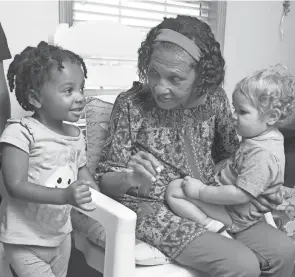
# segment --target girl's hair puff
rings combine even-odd
[[[77,63],[82,66],[85,78],[87,78],[87,70],[83,59],[78,55],[68,50],[62,49],[61,47],[50,45],[42,40],[37,47],[26,47],[20,54],[16,54],[8,69],[7,77],[9,86],[11,92],[15,89],[15,94],[18,101],[22,108],[27,111],[34,111],[34,107],[29,102],[29,89],[38,92],[46,80],[50,79],[50,71],[55,65],[60,72],[64,68],[63,63],[65,61],[69,61]]]
[[[157,26],[151,29],[147,35],[145,41],[142,42],[138,52],[138,72],[140,80],[147,84],[148,69],[154,45],[155,45],[155,39],[158,34],[160,29],[171,29],[185,36],[193,41],[201,51],[201,56],[199,61],[195,61],[195,65],[198,76],[197,93],[201,95],[207,92],[209,87],[218,86],[223,82],[225,71],[224,69],[225,63],[220,50],[220,45],[216,40],[208,24],[195,17],[182,15],[179,15],[175,18],[166,18]],[[174,49],[179,48],[183,51],[179,46],[169,42],[157,42],[158,45],[169,49]]]
[[[290,123],[294,116],[295,112],[295,78],[290,73],[286,67],[280,64],[258,71],[251,76],[242,79],[236,86],[233,93],[240,92],[244,94],[258,110],[261,115],[265,114],[273,109],[280,109],[281,115],[276,125],[278,127],[282,127]]]

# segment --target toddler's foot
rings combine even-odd
[[[221,235],[229,238],[232,239],[232,237],[230,236],[226,230],[226,226],[221,222],[213,219],[204,227],[206,228],[210,231],[217,233],[220,233]]]

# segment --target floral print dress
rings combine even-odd
[[[174,260],[194,238],[207,230],[194,222],[175,215],[168,206],[165,200],[165,193],[167,186],[172,180],[189,175],[201,180],[206,184],[214,183],[214,167],[217,162],[230,156],[238,148],[238,139],[232,123],[232,117],[227,96],[222,88],[218,88],[213,92],[206,94],[203,104],[194,108],[184,109],[165,110],[158,108],[147,89],[141,83],[135,83],[133,87],[128,91],[120,94],[115,102],[111,117],[111,134],[105,145],[101,162],[98,166],[96,177],[99,178],[103,173],[111,171],[121,171],[126,167],[131,155],[141,150],[151,153],[163,164],[165,169],[161,172],[159,180],[146,187],[130,188],[124,196],[117,200],[137,213],[137,227],[136,234],[138,238],[155,247]]]

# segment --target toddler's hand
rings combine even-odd
[[[199,199],[200,197],[200,191],[204,189],[207,186],[200,181],[200,180],[192,178],[193,177],[187,176],[183,179],[182,184],[182,188],[185,194],[188,198],[195,199]]]
[[[66,188],[67,202],[69,204],[77,207],[87,211],[91,211],[95,209],[95,205],[90,202],[92,202],[91,193],[89,190],[89,182],[81,180],[80,180],[73,182],[70,186]]]

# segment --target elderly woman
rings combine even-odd
[[[111,119],[111,135],[105,147],[102,160],[98,167],[97,174],[102,192],[116,199],[137,213],[137,237],[155,247],[179,263],[212,276],[266,276],[287,277],[291,275],[295,256],[293,243],[285,234],[262,222],[239,233],[233,240],[210,231],[194,222],[175,215],[165,201],[165,193],[167,186],[171,181],[189,175],[209,185],[212,181],[215,164],[233,153],[238,145],[238,139],[232,123],[232,116],[227,97],[220,85],[224,79],[224,61],[221,55],[219,43],[215,39],[209,26],[196,18],[187,16],[179,16],[175,18],[165,18],[163,22],[151,30],[139,50],[138,67],[141,83],[135,83],[130,90],[119,95],[113,109]],[[265,200],[259,199],[256,204],[260,211],[265,211]],[[269,197],[266,203],[270,203],[277,197]]]

